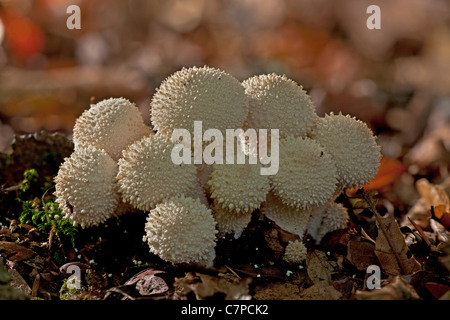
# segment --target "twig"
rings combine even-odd
[[[408,218],[408,219],[414,227],[419,233],[420,235],[426,243],[430,249],[430,250],[434,249],[431,247],[433,246],[430,242],[428,238],[423,231],[423,229],[418,225],[409,217]]]
[[[226,265],[225,266],[232,274],[233,272],[234,277],[235,275],[240,281],[241,278],[236,272]]]

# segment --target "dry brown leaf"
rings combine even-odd
[[[371,265],[378,265],[379,263],[377,258],[375,254],[375,247],[371,242],[365,241],[358,237],[349,241],[347,249],[347,258],[351,264],[352,264],[359,270],[366,270]]]
[[[395,219],[390,213],[382,217],[377,212],[377,219],[378,235],[376,239],[375,252],[382,267],[387,274],[392,275],[399,275],[403,274],[408,275],[420,270],[422,269],[420,264],[411,253],[405,242],[404,236],[401,232],[400,228]]]
[[[298,285],[290,283],[285,282],[281,283],[275,282],[270,282],[262,286],[258,286],[255,290],[255,294],[253,296],[254,299],[259,300],[300,300],[300,289]]]
[[[182,289],[179,294],[186,295],[193,291],[197,299],[201,300],[212,297],[217,294],[224,295],[224,300],[248,300],[252,297],[248,293],[250,288],[248,287],[252,280],[251,278],[246,278],[233,282],[228,281],[224,278],[204,274],[196,273],[196,277],[192,279],[192,275],[188,275],[184,278],[176,278],[174,286]]]
[[[331,283],[332,275],[337,268],[337,263],[329,260],[324,252],[316,250],[307,254],[306,262],[307,272],[310,279],[315,283],[323,282],[327,284]]]
[[[144,270],[135,275],[126,282],[125,285],[135,285],[136,289],[140,294],[145,296],[150,295],[161,294],[169,290],[169,287],[163,278],[157,275],[166,272],[157,270],[149,268],[149,269]]]
[[[4,253],[5,256],[10,260],[16,261],[20,261],[25,260],[31,258],[37,254],[34,251],[27,248],[21,245],[14,243],[15,242],[0,241],[0,253]]]
[[[359,300],[416,300],[420,299],[420,297],[412,286],[404,281],[401,276],[395,276],[389,284],[385,286],[380,289],[369,291],[361,291],[359,289],[356,293],[356,298]]]
[[[431,184],[427,179],[424,178],[417,180],[416,185],[417,190],[421,196],[426,202],[428,207],[433,207],[444,206],[443,211],[450,212],[450,202],[449,197],[445,191],[440,185]]]
[[[342,294],[331,285],[323,282],[319,282],[306,289],[301,293],[300,298],[303,300],[337,300],[341,298]]]

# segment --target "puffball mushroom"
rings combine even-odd
[[[307,255],[307,249],[305,245],[301,241],[297,240],[293,241],[289,241],[288,245],[286,246],[285,251],[283,255],[283,260],[290,264],[300,264],[306,259]]]
[[[193,135],[194,121],[202,121],[203,128],[212,128],[220,130],[240,128],[247,117],[248,111],[248,101],[241,83],[234,77],[218,69],[205,66],[201,68],[196,67],[186,68],[176,72],[165,80],[156,91],[151,102],[151,121],[156,131],[164,136],[171,137],[174,129],[186,129]]]
[[[209,208],[201,203],[199,199],[193,199],[189,197],[179,196],[169,199],[159,204],[149,212],[145,226],[145,235],[142,240],[148,243],[151,252],[157,255],[162,259],[174,264],[181,263],[189,263],[193,262],[211,266],[214,258],[214,250],[216,243],[216,231],[215,227],[216,223]]]
[[[242,212],[251,212],[260,207],[260,204],[265,200],[266,196],[270,189],[270,181],[267,175],[261,175],[260,171],[261,165],[245,163],[246,164],[213,164],[208,184],[211,191],[211,197],[215,200],[218,205],[231,211]]]
[[[123,98],[111,98],[99,102],[83,112],[81,116],[77,118],[73,131],[73,138],[75,149],[83,148],[89,145],[105,150],[110,155],[113,160],[117,161],[122,155],[122,151],[130,144],[138,140],[144,136],[152,134],[152,130],[144,122],[141,114],[138,108],[128,100]]]
[[[132,205],[139,210],[147,211],[154,208],[157,204],[170,197],[183,194],[187,194],[193,186],[197,183],[196,166],[182,163],[178,165],[173,163],[171,157],[171,153],[175,143],[169,139],[159,135],[150,135],[130,145],[127,149],[123,151],[123,156],[118,162],[119,166],[119,170],[117,175],[119,188],[123,201]]]
[[[75,224],[79,224],[82,228],[94,226],[101,224],[115,214],[120,198],[117,191],[116,176],[118,169],[116,162],[102,149],[97,149],[93,147],[88,147],[83,149],[78,149],[72,153],[70,157],[65,159],[61,165],[55,180],[56,184],[55,189],[56,201],[61,209],[66,218],[67,218]]]
[[[290,136],[279,141],[279,172],[275,175],[271,176],[272,186],[274,194],[278,198],[286,205],[305,210],[314,208],[323,204],[330,200],[336,191],[337,177],[334,163],[326,150],[314,140],[308,138],[294,137]]]
[[[217,224],[217,230],[224,234],[234,234],[234,238],[237,239],[240,237],[243,231],[247,226],[250,222],[252,217],[252,212],[241,212],[231,211],[218,205],[214,201],[211,210],[212,208],[214,218]]]
[[[263,215],[274,222],[282,229],[288,232],[298,235],[302,239],[306,233],[306,229],[310,216],[311,210],[307,210],[299,209],[285,205],[271,192],[268,193],[266,201],[261,205],[260,211]]]
[[[380,146],[377,145],[375,137],[367,124],[349,115],[343,115],[340,113],[337,115],[331,113],[320,119],[311,137],[326,149],[335,163],[337,172],[338,180],[341,187],[348,188],[360,187],[369,182],[374,178],[379,168],[381,157]]]
[[[280,138],[286,138],[287,136],[304,137],[312,130],[317,117],[315,113],[315,107],[306,91],[294,81],[283,75],[270,74],[268,75],[260,75],[254,76],[242,82],[246,94],[249,98],[249,113],[244,125],[245,128],[264,129],[275,128],[280,130]]]
[[[313,209],[311,213],[310,219],[307,226],[308,233],[316,241],[317,245],[327,233],[337,230],[346,228],[348,223],[350,219],[348,214],[348,210],[342,204],[331,201],[327,204],[321,207]]]

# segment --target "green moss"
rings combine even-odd
[[[24,194],[30,189],[32,185],[38,181],[39,175],[36,169],[29,169],[24,171],[23,175],[25,179],[21,182],[19,191],[20,195]]]
[[[60,299],[63,300],[77,300],[78,298],[82,293],[81,286],[80,287],[79,282],[80,280],[76,278],[78,277],[68,277],[70,278],[64,280],[62,287],[61,285],[60,294]],[[77,284],[78,281],[78,286]]]

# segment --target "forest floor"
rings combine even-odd
[[[0,269],[0,299],[43,299],[47,300],[124,299],[188,300],[201,299],[308,300],[394,300],[417,299],[429,300],[450,299],[450,248],[449,243],[450,215],[448,162],[434,161],[425,168],[412,165],[407,167],[399,161],[385,157],[375,181],[363,190],[346,190],[336,199],[348,209],[350,220],[347,228],[329,233],[318,244],[308,237],[304,240],[308,253],[306,261],[300,265],[290,265],[281,258],[287,243],[297,237],[281,229],[256,210],[250,223],[239,239],[229,236],[218,239],[214,267],[206,268],[194,264],[172,265],[151,254],[142,239],[146,214],[142,212],[131,213],[112,219],[97,227],[83,229],[74,227],[61,217],[53,197],[54,185],[53,179],[63,159],[72,153],[73,143],[62,134],[39,133],[15,137],[9,153],[0,154],[1,187],[0,192]],[[80,287],[71,282],[80,279]]]

